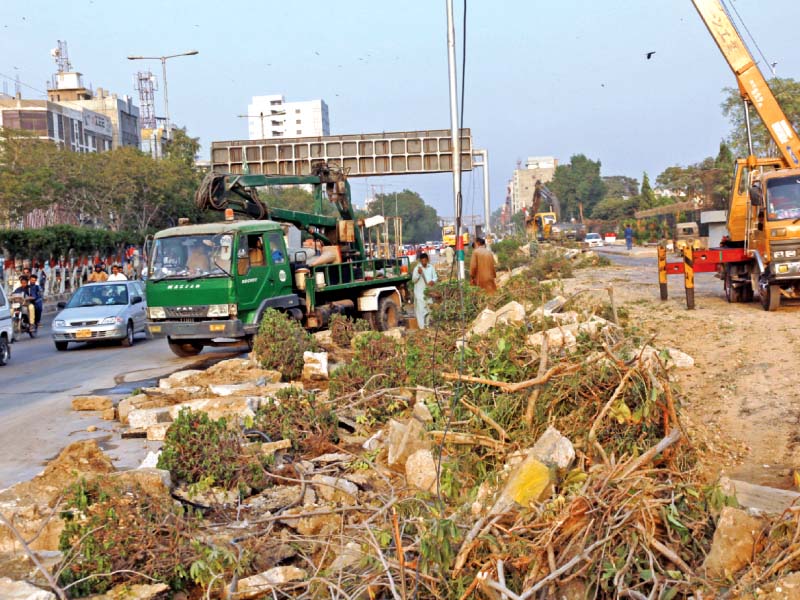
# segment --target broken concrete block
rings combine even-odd
[[[22,581],[15,581],[7,577],[0,577],[0,598],[3,600],[56,600],[55,594],[51,592],[43,590],[29,583]]]
[[[544,335],[548,335],[548,352],[559,350],[573,350],[577,345],[577,339],[570,326],[550,329],[544,332],[539,332],[529,335],[526,341],[528,345],[534,348],[540,348]]]
[[[260,448],[261,453],[268,456],[274,454],[276,451],[288,449],[292,447],[292,442],[289,438],[272,442],[267,442],[261,443]]]
[[[543,498],[551,488],[552,480],[551,468],[533,456],[528,456],[511,475],[504,489],[503,494],[522,506],[526,506]]]
[[[336,502],[346,502],[350,503],[356,501],[359,490],[358,486],[352,482],[345,479],[320,474],[312,476],[311,481],[321,497],[327,501]]]
[[[401,327],[394,327],[382,332],[384,336],[392,338],[399,342],[403,342],[404,329]]]
[[[686,369],[694,367],[695,363],[694,359],[689,355],[683,352],[673,348],[667,348],[670,357],[670,361],[675,368],[680,369]]]
[[[306,381],[320,381],[329,379],[328,364],[328,352],[313,352],[305,351],[303,354],[304,364],[302,372],[302,379]]]
[[[713,538],[711,548],[703,564],[708,576],[712,578],[732,578],[734,574],[750,562],[756,550],[756,542],[764,525],[761,519],[748,515],[745,511],[730,507],[724,507],[721,512]]]
[[[281,566],[274,567],[264,572],[239,580],[237,589],[236,598],[243,599],[262,597],[275,587],[287,583],[306,580],[307,574],[305,570],[292,566]]]
[[[213,507],[236,506],[239,502],[240,495],[238,490],[227,490],[223,488],[213,487],[205,491],[193,493],[182,487],[173,490],[172,494],[176,497],[197,505],[208,508]]]
[[[567,299],[559,295],[548,301],[541,307],[543,312],[544,316],[550,316],[554,313],[560,312],[563,307],[566,303]]]
[[[153,408],[151,409],[135,409],[128,413],[127,420],[131,429],[146,429],[151,426],[161,423],[170,423],[173,419],[170,415],[169,409],[163,408]]]
[[[649,368],[655,368],[657,364],[662,363],[668,369],[678,368],[685,369],[694,367],[694,359],[690,356],[676,349],[670,348],[665,348],[663,353],[658,349],[648,345],[642,348],[636,349],[636,355],[641,354],[641,363]]]
[[[167,422],[163,423],[157,423],[148,427],[146,437],[148,441],[164,441],[166,437],[167,432],[172,423],[173,422]]]
[[[369,451],[373,451],[377,449],[381,446],[382,439],[385,431],[381,429],[376,432],[362,444],[362,449]]]
[[[161,450],[157,451],[158,452],[149,451],[146,456],[140,464],[138,469],[156,468],[159,458],[161,454]]]
[[[108,396],[102,396],[93,395],[89,396],[79,396],[72,399],[72,410],[79,411],[103,411],[113,407],[113,400]]]
[[[243,506],[257,513],[261,513],[270,512],[299,504],[303,500],[300,496],[302,490],[301,486],[278,485],[267,489],[257,495],[248,498],[243,504]]]
[[[336,556],[328,569],[334,572],[345,570],[356,565],[361,561],[363,554],[361,550],[361,546],[357,543],[351,541],[337,551]]]
[[[757,596],[758,600],[800,600],[800,572],[794,572],[780,578],[776,581],[770,583],[766,585],[760,586],[760,590],[757,590]]]
[[[731,496],[735,496],[740,508],[750,509],[759,513],[778,515],[782,514],[800,502],[800,493],[790,490],[786,490],[753,484],[748,482],[721,477],[718,485],[724,493]]]
[[[520,323],[525,321],[526,315],[525,308],[518,302],[512,301],[498,309],[495,313],[497,323]]]
[[[117,416],[116,409],[113,407],[107,409],[102,412],[101,417],[104,420],[111,421],[116,420]]]
[[[496,325],[496,313],[492,310],[486,307],[474,320],[467,335],[467,337],[474,335],[482,335],[486,333]]]
[[[417,420],[423,423],[429,423],[433,421],[432,415],[427,405],[423,402],[420,402],[418,398],[412,410],[412,416]]]
[[[325,348],[329,348],[334,345],[332,338],[332,332],[327,329],[325,330],[319,331],[312,334],[315,339],[320,346]]]
[[[111,480],[128,487],[138,486],[147,493],[152,496],[162,496],[169,495],[172,488],[171,474],[167,470],[155,468],[139,468],[114,473],[109,476]]]
[[[166,378],[160,379],[158,387],[162,389],[170,389],[182,385],[186,380],[203,373],[203,371],[199,370],[190,369],[175,372]]]
[[[211,384],[208,386],[211,393],[221,397],[230,396],[244,392],[249,392],[256,389],[258,387],[255,382],[244,382],[246,383],[232,384]]]
[[[430,440],[426,438],[424,426],[414,418],[406,422],[400,422],[391,418],[388,424],[388,435],[385,444],[388,452],[387,461],[388,465],[404,464],[408,457],[419,449],[426,449],[430,448]]]
[[[420,490],[430,492],[435,490],[437,478],[436,462],[430,449],[420,449],[409,456],[405,463],[406,480],[409,485]]]
[[[93,600],[157,600],[165,599],[173,596],[169,593],[170,587],[166,584],[161,583],[151,584],[135,584],[125,583],[119,585],[102,595],[92,596]]]
[[[560,469],[568,469],[574,460],[576,455],[574,447],[570,440],[561,434],[558,430],[551,426],[538,439],[529,453],[534,456],[543,463],[554,466]]]
[[[205,412],[213,420],[217,420],[223,417],[242,419],[255,416],[255,412],[262,403],[261,397],[243,397],[236,396],[232,397],[201,398],[192,400],[169,407],[169,419],[174,420],[184,408],[194,411]]]

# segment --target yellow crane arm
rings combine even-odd
[[[765,124],[771,136],[778,148],[787,167],[800,167],[800,141],[795,130],[779,105],[762,74],[719,0],[692,0],[695,7],[735,75],[742,97],[754,106],[759,116]]]

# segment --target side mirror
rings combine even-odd
[[[57,307],[60,309],[64,309],[66,306],[66,302],[65,302],[62,301],[57,303]]]
[[[133,305],[137,304],[142,303],[143,299],[141,296],[137,295],[134,295],[131,300],[131,304]]]
[[[752,185],[749,189],[749,196],[751,205],[756,206],[761,206],[762,204],[763,196],[761,187],[757,185]]]

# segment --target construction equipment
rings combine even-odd
[[[449,224],[442,227],[442,241],[444,245],[455,248],[457,240],[456,235],[455,225]],[[469,244],[469,233],[464,226],[461,235],[464,248]]]
[[[696,271],[715,271],[723,281],[726,296],[729,302],[747,302],[752,300],[756,290],[764,310],[777,310],[782,298],[800,298],[800,158],[800,142],[794,129],[781,108],[754,60],[719,0],[693,0],[694,5],[735,75],[743,102],[750,156],[737,160],[728,213],[729,238],[723,248],[693,254],[693,258],[705,257],[700,263],[686,266]],[[750,106],[754,107],[776,145],[779,156],[770,158],[754,157],[750,129]],[[681,263],[670,264],[665,267],[668,274],[684,273],[685,258]],[[662,298],[666,295],[666,284],[662,288]]]
[[[410,278],[408,257],[368,257],[361,232],[364,225],[355,220],[346,172],[316,162],[312,175],[291,176],[208,174],[195,196],[200,209],[225,211],[225,222],[174,227],[155,234],[150,255],[147,286],[149,332],[156,337],[166,337],[173,352],[179,356],[194,356],[206,346],[251,342],[267,308],[277,309],[312,329],[325,327],[334,313],[347,313],[367,319],[375,329],[385,330],[400,324],[400,310]],[[315,191],[315,214],[270,207],[258,198],[257,187],[311,184]],[[322,215],[323,192],[338,211],[339,217]],[[233,220],[234,212],[256,220]]]

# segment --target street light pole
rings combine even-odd
[[[162,64],[162,69],[164,96],[164,104],[165,120],[166,136],[167,140],[171,140],[171,131],[169,115],[168,100],[168,89],[166,65],[166,61],[171,58],[186,56],[192,56],[200,53],[196,50],[189,51],[177,54],[162,56],[128,56],[127,60],[160,60]]]

